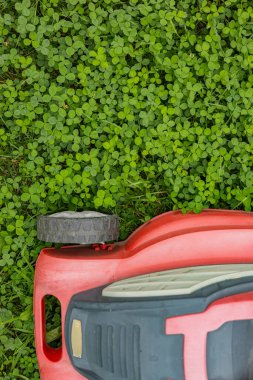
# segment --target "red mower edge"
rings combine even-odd
[[[226,327],[226,323],[235,323],[232,334],[236,334],[237,323],[242,338],[242,331],[248,331],[248,325],[240,325],[240,321],[253,321],[253,214],[248,212],[220,210],[206,210],[199,214],[183,214],[179,211],[168,212],[158,216],[142,225],[125,241],[112,243],[118,236],[118,219],[114,216],[87,214],[56,214],[53,220],[43,216],[38,223],[39,239],[47,241],[80,244],[58,248],[46,248],[42,250],[36,264],[34,287],[35,342],[41,380],[216,380],[220,379],[237,380],[238,368],[228,369],[232,366],[228,359],[227,372],[219,373],[220,354],[209,348],[219,346],[221,340],[234,341]],[[47,346],[46,339],[44,300],[49,294],[60,300],[62,321],[62,348],[56,349]],[[224,325],[222,338],[217,334]],[[245,367],[244,358],[240,366]]]

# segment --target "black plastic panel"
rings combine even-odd
[[[82,359],[72,358],[73,363],[80,372],[91,380],[95,379],[112,380],[163,380],[169,378],[176,380],[184,380],[183,371],[182,354],[183,340],[183,336],[165,336],[165,316],[161,309],[146,308],[142,309],[137,303],[129,312],[128,308],[119,310],[110,309],[108,304],[99,304],[100,313],[97,309],[86,308],[76,304],[70,314],[70,321],[74,319],[80,319],[84,327],[83,341],[84,353]],[[68,336],[70,336],[70,322]]]
[[[235,321],[224,324],[221,328],[214,332],[208,334],[207,351],[208,375],[209,380],[253,380],[253,320],[245,320],[243,321]]]
[[[189,296],[145,299],[115,299],[102,297],[102,288],[98,288],[77,294],[71,300],[66,317],[65,338],[69,355],[72,362],[77,371],[82,374],[90,380],[185,380],[183,365],[183,335],[165,335],[165,320],[170,317],[185,314],[198,313],[204,311],[208,305],[216,300],[233,294],[237,294],[253,290],[253,277],[247,279],[228,281],[210,286]],[[232,343],[230,334],[226,331],[219,336],[209,334],[208,341],[208,369],[211,380],[253,380],[249,378],[231,378],[231,364],[236,355],[231,359],[229,352]],[[78,319],[82,321],[83,329],[83,342],[84,352],[81,359],[73,357],[70,343],[72,319]],[[227,350],[221,350],[223,355],[219,353],[223,343],[227,346]],[[233,338],[237,343],[237,335],[233,332]],[[233,375],[237,376],[236,367],[233,371]],[[244,338],[239,343],[243,344]]]

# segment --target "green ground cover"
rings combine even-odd
[[[153,216],[166,210],[178,209],[199,211],[208,207],[251,210],[253,189],[253,106],[253,8],[248,0],[122,0],[14,0],[0,0],[0,271],[0,379],[39,379],[33,341],[32,294],[34,263],[43,244],[36,240],[36,220],[38,215],[64,210],[96,209],[105,212],[115,212],[121,217],[122,239],[138,225]],[[54,333],[59,322],[56,317],[49,326]]]

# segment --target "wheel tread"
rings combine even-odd
[[[62,217],[54,218],[49,215],[38,217],[37,230],[38,239],[46,242],[63,243],[89,244],[112,241],[118,240],[119,232],[119,221],[117,215],[106,215],[98,217],[78,218],[71,217],[71,218]]]

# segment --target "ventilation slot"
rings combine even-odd
[[[103,367],[102,354],[102,326],[97,324],[95,332],[96,336],[96,364],[100,367],[102,368]]]
[[[113,337],[113,332],[114,334],[113,328],[112,326],[108,326],[107,329],[107,370],[112,373],[114,373],[114,369],[113,354],[113,348],[114,344]]]
[[[133,329],[133,370],[134,380],[138,380],[141,378],[140,371],[140,327],[136,325],[135,325]]]
[[[126,352],[126,327],[124,326],[120,326],[119,343],[119,354],[120,372],[120,376],[124,378],[127,378],[127,371]]]

